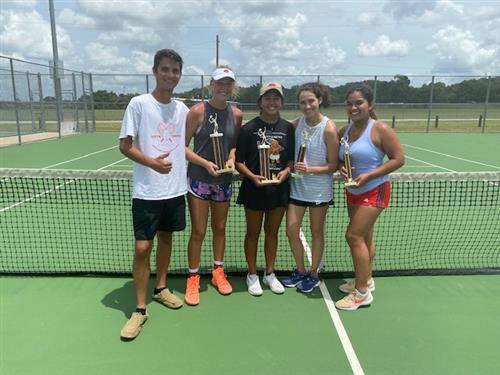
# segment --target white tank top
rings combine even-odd
[[[333,177],[331,173],[324,173],[320,174],[303,174],[303,178],[293,178],[291,181],[291,187],[290,198],[308,202],[321,203],[328,202],[333,199]],[[304,117],[300,118],[299,123],[295,131],[295,160],[297,159],[298,151],[300,146],[304,141],[303,133],[308,132],[308,138],[307,145],[304,161],[308,166],[326,165],[327,161],[327,148],[324,139],[324,130],[329,119],[325,115],[321,122],[313,127],[306,124]]]

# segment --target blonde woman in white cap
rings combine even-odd
[[[221,295],[228,295],[232,293],[232,288],[226,277],[223,267],[223,262],[225,247],[225,229],[230,201],[232,193],[232,173],[218,173],[219,168],[216,163],[211,135],[215,133],[222,133],[221,142],[222,155],[226,163],[226,168],[234,170],[236,141],[242,121],[242,114],[239,109],[230,105],[228,101],[233,94],[235,87],[235,75],[229,67],[219,67],[213,71],[210,86],[212,95],[208,102],[201,102],[194,105],[188,113],[186,123],[186,156],[189,162],[187,171],[188,181],[188,200],[191,222],[191,234],[188,245],[188,257],[189,275],[187,281],[185,301],[189,305],[197,305],[199,301],[199,272],[202,244],[204,240],[208,223],[209,210],[211,214],[212,243],[214,260],[211,281]],[[194,137],[193,150],[188,146]]]
[[[239,134],[236,153],[236,168],[244,177],[238,196],[237,203],[244,205],[247,226],[244,245],[246,259],[248,266],[248,274],[246,280],[248,291],[251,295],[259,296],[263,293],[257,273],[257,253],[258,241],[263,223],[265,235],[264,249],[266,262],[263,283],[269,287],[276,294],[284,294],[284,288],[273,272],[277,253],[278,233],[288,202],[289,194],[289,176],[294,156],[294,128],[291,123],[281,118],[279,112],[283,105],[283,88],[278,82],[269,82],[262,85],[258,102],[260,110],[260,115],[244,125]],[[269,164],[271,173],[275,175],[279,183],[275,185],[265,185],[261,182],[266,178],[260,175],[259,153],[257,146],[261,141],[261,137],[264,133],[270,147]]]

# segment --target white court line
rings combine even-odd
[[[96,154],[111,150],[112,149],[118,147],[118,145],[117,145],[97,151],[90,153],[86,154],[82,156],[65,161],[47,166],[40,169],[47,169],[74,161],[82,159]]]
[[[325,283],[321,280],[320,286],[320,290],[330,315],[335,327],[343,348],[348,360],[354,375],[364,375],[364,372],[359,361],[345,329],[343,325],[337,310],[327,288]],[[301,228],[299,235],[309,262],[312,263],[312,255],[311,251]]]
[[[118,164],[122,162],[123,161],[128,160],[128,158],[124,157],[126,158],[123,158],[117,161],[107,165],[96,170],[100,171],[105,169],[116,164]]]
[[[480,165],[497,169],[500,169],[500,167],[480,162],[455,156],[448,154],[439,152],[432,150],[406,144],[402,144],[404,146],[424,151],[436,154],[466,162]]]
[[[458,172],[454,170],[453,170],[434,164],[428,162],[415,158],[405,155],[405,158],[423,163],[427,165],[427,166],[431,166],[437,168],[439,168],[445,170],[449,172]]]

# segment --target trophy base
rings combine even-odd
[[[265,180],[261,180],[261,183],[264,185],[274,185],[279,184],[280,181],[276,179],[269,179]]]
[[[345,182],[344,186],[347,187],[357,187],[358,185],[358,183],[354,181],[350,180],[352,181],[349,181]]]
[[[293,178],[303,178],[303,174],[302,173],[298,173],[294,172],[289,175]]]
[[[217,170],[217,174],[224,174],[229,173],[234,174],[235,170],[234,168],[223,168],[225,169],[221,169]]]

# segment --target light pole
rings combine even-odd
[[[61,88],[61,83],[59,75],[59,63],[57,43],[57,38],[55,21],[53,0],[49,0],[49,9],[51,28],[52,43],[53,55],[53,68],[54,86],[56,102],[56,109],[59,133],[59,137],[61,137],[61,125],[63,121],[62,101]]]

